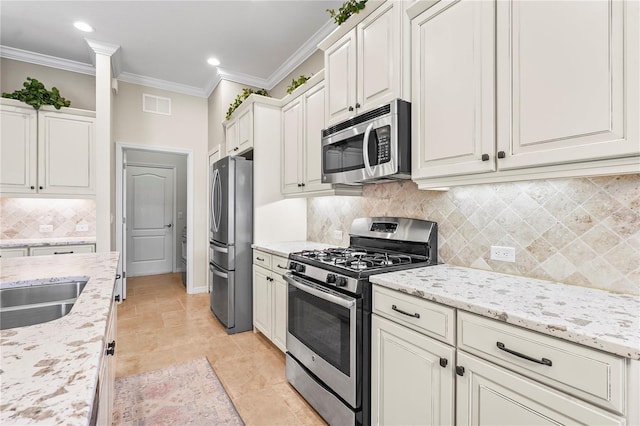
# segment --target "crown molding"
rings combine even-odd
[[[117,80],[128,83],[140,85],[153,88],[199,97],[207,98],[208,94],[205,89],[201,88],[168,81],[125,72],[124,72],[117,75]]]
[[[89,46],[96,54],[100,54],[108,56],[113,56],[119,49],[120,51],[120,46],[114,44],[103,42],[93,40],[86,38],[84,39]]]
[[[95,67],[90,64],[80,62],[71,60],[63,59],[51,56],[0,45],[0,57],[34,64],[88,75],[95,75]]]
[[[206,87],[205,89],[206,97],[209,98],[218,85],[222,80],[222,76],[221,75],[218,71],[215,76],[209,83]]]
[[[269,90],[276,86],[279,83],[289,74],[299,66],[313,54],[318,50],[318,44],[336,29],[336,26],[333,20],[329,20],[314,34],[285,62],[269,77],[267,86]]]
[[[262,78],[247,74],[236,72],[231,71],[218,67],[218,73],[221,78],[222,79],[235,82],[241,84],[249,85],[254,87],[267,89],[269,83],[267,79]]]

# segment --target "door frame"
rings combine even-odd
[[[172,260],[171,264],[172,272],[175,273],[177,268],[176,258],[177,254],[176,244],[177,242],[176,220],[177,214],[177,169],[175,166],[154,164],[153,163],[139,162],[126,162],[127,167],[140,167],[164,169],[169,169],[173,171],[172,188],[173,186],[173,196],[171,201],[172,205],[172,217],[171,222],[173,226],[171,227],[172,243],[173,250],[172,251]],[[125,231],[123,234],[123,244],[127,244],[126,238],[129,237]],[[125,250],[125,255],[123,261],[123,267],[126,267],[126,255],[127,251]],[[127,204],[126,206],[126,199],[123,208],[123,212],[126,212]],[[128,195],[125,191],[122,195],[123,200]],[[126,185],[127,181],[122,183]]]
[[[122,254],[117,271],[120,277],[117,284],[116,294],[120,296],[121,301],[126,299],[126,275],[122,272],[126,272],[126,250],[122,250],[126,245],[125,233],[127,228],[123,226],[124,209],[126,202],[123,198],[123,178],[125,150],[138,150],[187,155],[187,210],[186,214],[187,234],[187,283],[186,287],[188,295],[194,293],[193,284],[194,232],[193,228],[194,220],[194,169],[193,150],[160,146],[136,144],[116,141],[115,164],[115,175],[116,187],[115,198],[116,211],[115,230],[116,250]]]

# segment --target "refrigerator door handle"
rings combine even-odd
[[[222,203],[222,192],[220,174],[219,170],[215,168],[214,172],[213,195],[212,199],[213,209],[213,228],[214,232],[218,232],[220,228]]]

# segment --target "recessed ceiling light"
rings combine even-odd
[[[207,63],[213,66],[217,66],[220,65],[220,61],[216,58],[212,57],[207,60]]]
[[[89,24],[79,21],[73,23],[74,27],[79,30],[85,32],[92,32],[95,30]]]

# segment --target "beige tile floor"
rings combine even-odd
[[[152,276],[129,278],[127,282],[127,299],[118,306],[116,378],[162,368],[172,364],[180,363],[201,357],[207,357],[246,425],[321,425],[326,424],[321,418],[287,382],[284,370],[284,354],[260,333],[246,332],[229,336],[209,311],[209,294],[187,295],[178,273]]]

